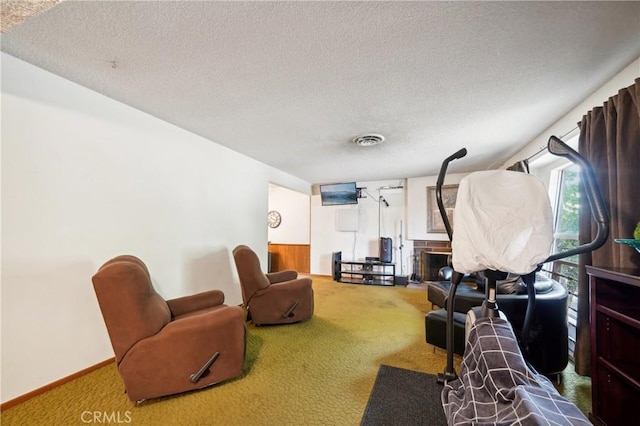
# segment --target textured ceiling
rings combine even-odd
[[[2,51],[26,61],[312,183],[395,179],[436,174],[443,157],[462,147],[469,148],[468,159],[452,166],[451,172],[484,169],[500,165],[640,55],[640,2],[348,2],[65,1],[2,34]],[[365,148],[355,146],[350,140],[363,133],[381,133],[387,140],[381,145]]]
[[[20,24],[32,17],[56,5],[61,0],[2,0],[0,4],[0,10],[1,14],[0,23],[0,32],[4,33],[15,26]]]

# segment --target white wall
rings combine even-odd
[[[400,243],[401,223],[406,228],[405,211],[406,213],[405,181],[387,181],[356,182],[358,187],[365,188],[362,193],[366,198],[359,199],[357,205],[328,206],[321,206],[320,194],[311,195],[311,273],[321,275],[331,275],[332,252],[342,251],[342,259],[363,259],[368,256],[377,257],[379,253],[379,237],[392,237],[393,249],[393,260],[396,264],[396,275],[400,274],[402,264],[402,271],[406,275],[408,271],[409,253],[412,243],[407,241],[406,232],[402,230],[403,240],[402,258],[400,262]],[[357,209],[358,225],[357,231],[353,232],[338,231],[336,226],[338,211],[345,209]],[[378,203],[380,194],[388,201],[390,207]],[[388,188],[402,186],[403,188]]]
[[[425,177],[409,178],[407,181],[407,221],[408,225],[407,232],[407,238],[411,240],[422,240],[449,241],[447,233],[427,233],[427,187],[436,186],[437,176],[429,176]],[[449,185],[458,184],[466,174],[456,173],[446,174],[444,185]],[[464,161],[464,159],[456,160],[457,161]]]
[[[279,212],[282,218],[280,226],[276,228],[268,228],[268,239],[270,243],[277,244],[310,244],[310,195],[272,184],[269,187],[269,197],[268,201],[269,211],[275,210]]]
[[[166,299],[214,288],[224,290],[229,304],[241,304],[240,290],[230,251],[238,244],[247,244],[255,248],[262,261],[266,263],[267,237],[268,186],[270,181],[309,194],[311,185],[228,149],[2,53],[2,402],[9,400],[114,356],[92,287],[91,277],[102,263],[114,256],[126,253],[137,255],[148,264],[156,288]]]

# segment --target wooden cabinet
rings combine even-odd
[[[591,420],[596,424],[612,426],[630,424],[631,419],[637,418],[640,408],[640,269],[618,269],[587,266],[586,270],[590,278],[591,306],[591,339],[592,409]]]

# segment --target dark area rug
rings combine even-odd
[[[361,426],[413,425],[430,426],[443,426],[447,425],[441,401],[441,393],[443,386],[437,383],[436,376],[414,371],[385,365],[381,365],[378,371],[377,376],[362,419]]]

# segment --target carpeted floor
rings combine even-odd
[[[2,412],[2,425],[83,425],[96,416],[104,423],[117,421],[134,425],[240,425],[244,426],[279,425],[358,425],[361,421],[380,366],[384,365],[422,373],[434,374],[444,371],[446,352],[425,343],[424,318],[431,305],[426,300],[426,291],[399,286],[373,286],[337,283],[326,277],[313,276],[316,312],[310,321],[285,326],[257,327],[248,322],[247,356],[243,375],[236,379],[199,391],[147,401],[138,407],[127,398],[115,365],[109,365]],[[584,390],[564,379],[565,391],[581,401]]]
[[[420,289],[426,291],[428,287],[426,283],[410,282],[409,282],[406,287],[409,288],[416,289]]]
[[[360,426],[386,426],[390,424],[410,426],[446,426],[447,422],[441,403],[441,394],[443,386],[437,383],[435,375],[428,374],[389,366],[381,365]]]
[[[417,371],[436,373],[444,369],[446,355],[426,344],[424,336],[424,317],[429,308],[424,291],[398,286],[371,286],[337,283],[328,278],[314,276],[315,310],[312,320],[292,325],[256,327],[248,322],[247,355],[243,377],[196,392],[147,401],[138,407],[128,400],[115,366],[110,365],[32,399],[2,413],[2,425],[82,425],[84,412],[113,413],[135,425],[359,425],[380,364],[384,364]]]

